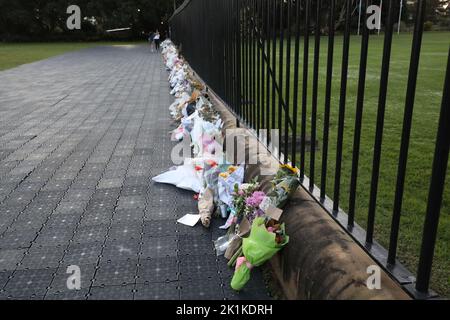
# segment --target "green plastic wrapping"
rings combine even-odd
[[[267,231],[265,224],[265,217],[257,217],[253,222],[249,237],[243,239],[243,254],[247,261],[254,267],[260,266],[268,260],[289,242],[289,238],[286,234],[284,237],[284,242],[279,244],[276,242],[274,233]],[[245,262],[236,269],[231,282],[231,287],[235,290],[241,290],[250,279],[251,270]],[[280,226],[284,234],[284,223]]]

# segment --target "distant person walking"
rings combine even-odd
[[[158,30],[156,30],[156,31],[153,38],[155,45],[156,50],[157,52],[159,51],[160,43],[160,34]]]
[[[152,31],[150,31],[148,38],[148,39],[150,46],[152,54],[154,51],[154,36],[156,34]]]

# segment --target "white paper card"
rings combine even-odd
[[[200,215],[198,214],[187,214],[185,215],[176,221],[178,222],[185,225],[192,227],[196,225],[200,219]]]

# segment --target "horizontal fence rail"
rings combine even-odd
[[[180,47],[182,54],[201,78],[229,107],[239,121],[259,135],[261,129],[279,129],[279,147],[274,155],[282,161],[299,167],[303,186],[322,206],[360,245],[415,298],[431,298],[434,294],[429,287],[438,226],[447,170],[450,140],[450,59],[442,69],[446,68],[428,198],[423,227],[421,251],[417,253],[419,263],[417,274],[413,275],[398,262],[399,236],[412,124],[426,7],[426,0],[415,1],[414,26],[403,110],[403,117],[388,251],[374,239],[381,173],[380,166],[384,139],[388,139],[385,128],[387,100],[390,82],[392,48],[394,25],[399,14],[399,1],[385,1],[383,10],[381,63],[377,79],[379,83],[371,166],[369,178],[365,230],[355,222],[358,178],[361,170],[360,164],[367,81],[369,46],[372,37],[377,37],[381,30],[369,30],[367,23],[370,13],[369,7],[374,4],[379,5],[381,1],[321,0],[189,0],[170,19],[172,41]],[[353,107],[348,103],[350,44],[357,40],[359,49],[357,79],[355,90],[355,115],[351,123],[347,118],[347,109]],[[349,194],[342,194],[342,158],[351,158],[351,169]],[[352,152],[344,148],[344,131],[348,125],[352,127]],[[331,113],[336,111],[336,140],[330,140]],[[358,38],[350,37],[355,34],[355,5],[359,11]],[[348,214],[341,209],[339,201],[348,196]],[[270,147],[272,137],[267,133],[263,141]],[[330,184],[333,188],[333,198],[327,196]],[[342,44],[337,52],[336,42],[338,35]],[[319,88],[318,82],[320,78],[324,84],[323,93]],[[334,165],[330,169],[330,155],[333,155]],[[320,75],[320,63],[324,64],[324,73]],[[336,56],[342,61],[336,68]]]

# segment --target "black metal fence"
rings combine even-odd
[[[258,132],[262,129],[279,129],[281,141],[277,156],[283,161],[292,163],[300,169],[303,186],[336,220],[347,232],[415,297],[424,298],[432,296],[429,285],[449,153],[450,135],[450,61],[442,67],[446,72],[431,178],[416,279],[396,260],[409,147],[421,48],[426,0],[416,1],[415,21],[409,65],[399,156],[389,244],[389,250],[385,249],[374,240],[374,232],[380,173],[380,167],[394,25],[398,12],[399,1],[384,1],[386,16],[383,20],[382,60],[379,73],[379,81],[370,186],[365,230],[355,223],[358,177],[369,43],[374,32],[368,29],[364,18],[361,27],[358,79],[356,90],[356,109],[353,126],[353,147],[350,155],[344,153],[343,144],[347,102],[350,34],[354,32],[354,1],[268,0],[192,0],[186,2],[172,17],[170,23],[172,40],[182,47],[182,54],[207,84],[229,107],[242,123]],[[349,196],[341,193],[342,156],[351,156],[351,175]],[[339,30],[342,45],[340,77],[333,75],[336,41],[335,30]],[[333,192],[332,200],[326,195],[330,169],[329,151],[332,145],[335,154]],[[336,140],[330,141],[330,113],[334,107],[338,111]],[[321,50],[321,40],[326,36],[326,73],[319,75],[319,62]],[[323,93],[322,133],[318,137],[318,99]],[[348,196],[348,214],[339,208],[341,196]],[[362,0],[361,5],[362,18],[372,1]],[[318,85],[319,77],[325,78],[324,92],[320,91]],[[320,163],[317,155],[318,139],[322,139]],[[339,83],[339,90],[332,91],[333,83]],[[334,95],[338,95],[338,103],[333,103]],[[320,180],[315,177],[319,170]]]

